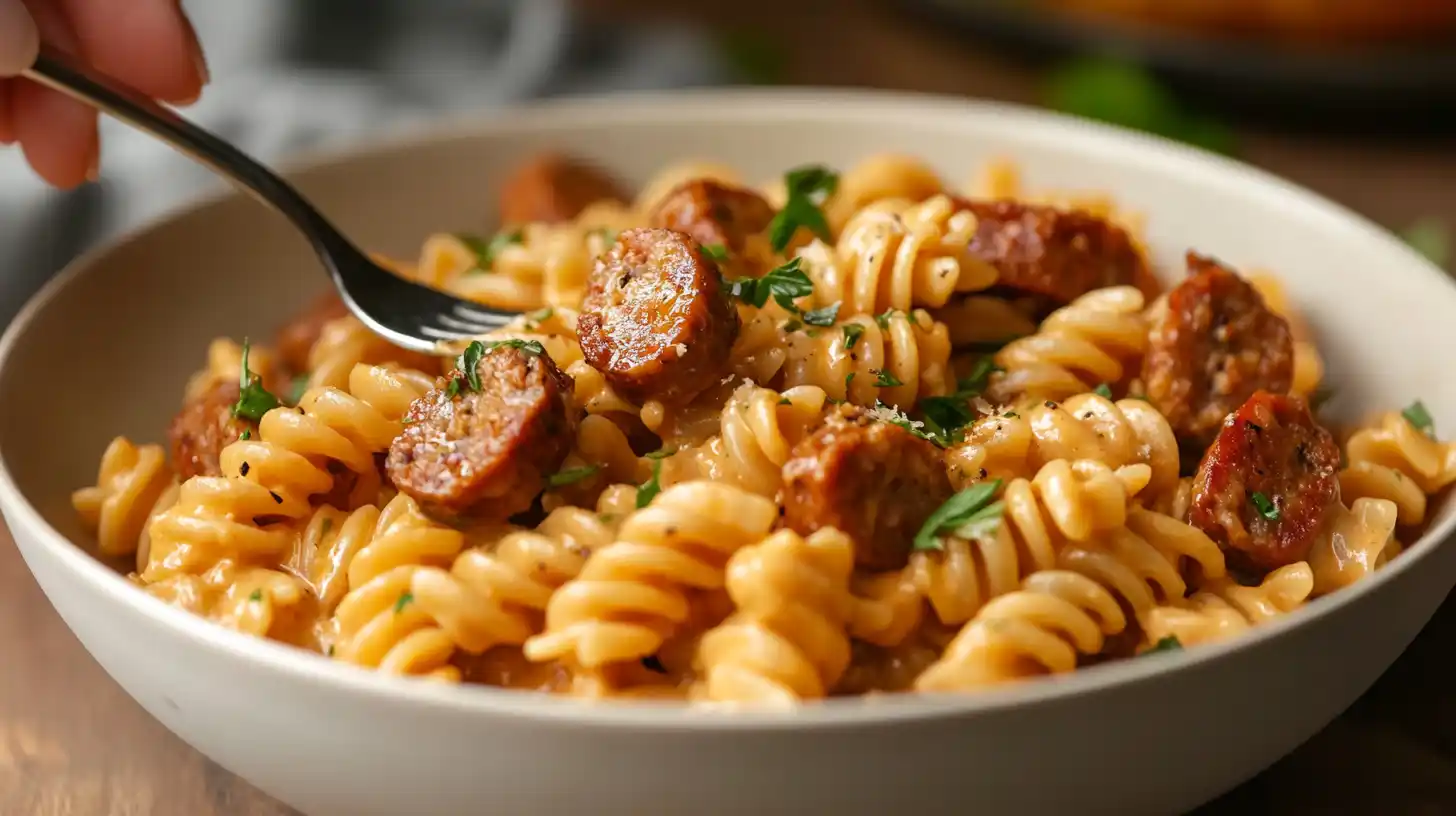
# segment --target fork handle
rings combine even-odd
[[[324,258],[338,251],[362,254],[346,237],[315,209],[302,194],[263,165],[231,144],[125,84],[94,70],[78,59],[43,44],[37,60],[21,76],[68,95],[164,141],[178,150],[210,168],[245,192],[289,218],[301,229]],[[325,260],[337,285],[340,278],[334,265]]]

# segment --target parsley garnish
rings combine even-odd
[[[1101,383],[1093,391],[1093,393],[1105,399],[1112,400],[1112,392],[1110,386],[1106,383]]]
[[[801,259],[797,257],[771,271],[762,278],[733,280],[729,290],[731,295],[748,304],[760,308],[765,305],[770,296],[781,306],[791,312],[797,313],[798,309],[794,303],[795,299],[813,294],[813,283],[801,268]]]
[[[936,436],[921,429],[923,423],[910,420],[907,416],[895,408],[886,405],[877,399],[873,409],[876,417],[883,421],[901,428],[916,437],[930,442],[938,447],[944,447],[943,442]]]
[[[1264,493],[1256,491],[1250,494],[1250,501],[1261,516],[1270,521],[1278,521],[1281,517],[1281,511]]]
[[[602,469],[602,465],[590,465],[581,467],[563,470],[549,476],[547,480],[547,488],[557,488],[567,486],[591,477]]]
[[[955,494],[932,513],[926,520],[914,538],[913,551],[942,550],[941,535],[952,530],[958,531],[972,525],[986,525],[993,519],[999,520],[1005,504],[992,500],[1002,483],[1001,479],[977,484]]]
[[[727,260],[728,256],[728,252],[726,248],[723,244],[715,243],[701,245],[702,252],[713,260],[721,262]]]
[[[652,462],[652,474],[649,480],[638,487],[635,504],[638,509],[646,508],[651,502],[662,490],[660,480],[663,455],[654,457],[650,453],[648,457]]]
[[[251,429],[245,429],[239,434],[239,439],[245,441],[251,439],[252,435]]]
[[[1177,636],[1168,636],[1160,639],[1149,648],[1142,652],[1143,655],[1172,651],[1181,651],[1183,647]]]
[[[836,302],[828,306],[805,312],[803,318],[804,322],[811,325],[825,327],[832,326],[835,322],[842,303]]]
[[[247,599],[251,602],[261,602],[263,599],[263,594],[261,589],[254,589]]]
[[[872,316],[878,326],[882,329],[888,329],[891,317],[894,315],[895,309],[891,308],[882,313]]]
[[[849,372],[845,378],[845,387],[846,397],[848,397],[851,384],[857,374],[854,372]]]
[[[260,377],[252,373],[249,367],[250,344],[245,337],[241,349],[240,372],[239,379],[240,391],[239,398],[232,408],[233,416],[257,422],[269,411],[280,406],[279,400],[262,385]]]
[[[457,377],[450,380],[445,389],[445,394],[448,399],[453,399],[460,394],[461,386],[461,380]]]
[[[518,349],[535,356],[540,356],[546,353],[544,346],[537,340],[523,340],[516,338],[488,342],[484,344],[484,351],[493,350],[497,348],[511,348]]]
[[[400,595],[394,606],[394,610],[395,614],[400,614],[404,608],[414,601],[413,593],[407,590]]]
[[[792,405],[792,401],[786,397],[781,397],[777,405],[784,406],[788,406]]]
[[[847,323],[841,327],[845,338],[844,348],[851,351],[866,331],[862,325],[855,323]]]
[[[1430,437],[1434,438],[1434,422],[1427,409],[1420,400],[1417,400],[1401,411],[1401,415],[1414,427]]]
[[[784,206],[774,217],[769,226],[770,241],[774,251],[781,252],[787,248],[798,228],[803,227],[827,242],[831,237],[827,221],[821,208],[822,202],[834,193],[838,183],[838,174],[822,166],[811,165],[793,169],[785,175],[787,198]]]
[[[1019,414],[1014,411],[1009,410],[1000,415],[1004,418],[1019,418]]]
[[[957,443],[960,429],[974,421],[976,414],[970,407],[967,397],[961,393],[948,396],[926,397],[919,402],[920,411],[932,433],[947,445]]]
[[[783,331],[790,333],[795,332],[803,328],[803,323],[797,319],[790,319],[784,323],[782,327]]]
[[[903,386],[903,382],[901,381],[890,372],[882,369],[875,372],[877,374],[876,387],[898,387]]]
[[[661,460],[673,455],[677,452],[677,448],[664,448],[645,454],[645,458],[652,460]]]
[[[464,375],[466,382],[472,390],[479,391],[483,388],[478,369],[479,365],[485,353],[485,346],[479,341],[472,341],[463,352],[460,359],[459,366]]]
[[[983,393],[988,386],[990,375],[1004,370],[996,365],[991,357],[983,357],[977,360],[970,373],[963,379],[958,382],[958,394],[968,396],[973,396]]]
[[[467,273],[486,273],[491,271],[497,255],[506,247],[523,242],[523,231],[519,228],[498,232],[488,240],[472,234],[457,234],[456,238],[475,255],[475,265]]]

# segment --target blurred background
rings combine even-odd
[[[722,84],[798,84],[906,89],[1034,103],[1161,134],[1261,165],[1342,202],[1403,234],[1437,260],[1447,261],[1456,214],[1456,0],[735,0],[731,2],[632,0],[184,0],[208,52],[214,81],[189,114],[268,161],[307,149],[343,146],[429,121],[542,96]],[[103,182],[66,195],[48,191],[30,177],[16,151],[0,151],[0,316],[5,321],[52,272],[93,242],[220,186],[205,171],[114,122],[104,121]]]

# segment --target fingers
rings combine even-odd
[[[0,77],[15,76],[34,62],[38,50],[39,40],[35,24],[26,6],[19,0],[0,0]]]
[[[17,82],[10,86],[9,125],[14,137],[21,143],[27,159],[42,178],[58,187],[71,189],[94,175],[99,157],[97,115],[93,109],[56,92],[30,82]],[[74,54],[83,54],[76,35],[59,8],[47,0],[26,0],[42,40],[60,50]]]
[[[73,27],[83,53],[94,67],[151,96],[173,103],[186,103],[196,100],[207,81],[206,69],[195,34],[177,0],[53,0],[64,10]]]

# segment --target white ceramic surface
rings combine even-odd
[[[37,297],[0,345],[0,506],[30,567],[52,603],[104,668],[155,717],[198,749],[272,794],[314,816],[422,816],[469,813],[695,814],[798,813],[1160,814],[1190,808],[1254,774],[1308,737],[1361,694],[1408,644],[1456,580],[1456,548],[1439,545],[1453,527],[1451,507],[1441,507],[1431,534],[1374,579],[1231,643],[1111,664],[1067,677],[974,696],[839,701],[789,714],[722,715],[659,705],[595,705],[487,689],[388,679],[221,630],[144,596],[71,542],[85,540],[68,506],[69,490],[93,482],[97,458],[113,433],[156,441],[208,339],[220,334],[261,336],[324,281],[304,247],[274,216],[248,201],[230,197],[192,209],[84,258]],[[1106,189],[1150,215],[1150,239],[1165,270],[1191,245],[1241,266],[1277,269],[1320,336],[1344,412],[1425,400],[1441,429],[1456,430],[1456,380],[1444,376],[1456,336],[1456,286],[1390,236],[1342,209],[1255,170],[1151,139],[1013,108],[923,97],[800,91],[691,93],[550,104],[432,138],[320,162],[296,176],[317,201],[371,248],[409,255],[429,230],[489,226],[493,187],[516,159],[546,144],[598,159],[639,182],[662,163],[693,156],[725,160],[756,181],[807,160],[842,165],[887,148],[926,157],[950,180],[965,179],[989,156],[1015,156],[1032,185]]]

